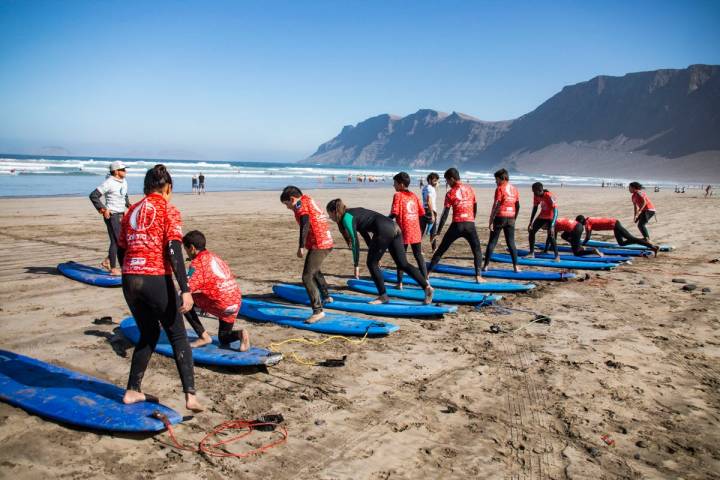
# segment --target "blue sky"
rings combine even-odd
[[[344,124],[353,124],[380,113],[408,114],[422,108],[464,112],[485,120],[511,119],[530,111],[563,87],[601,74],[614,75],[660,68],[683,68],[694,63],[720,64],[720,2],[708,1],[435,1],[285,1],[64,1],[0,0],[0,152],[37,153],[45,146],[60,146],[77,155],[136,156],[219,159],[295,161],[310,155],[318,145],[336,135]]]

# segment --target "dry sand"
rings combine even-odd
[[[506,315],[464,307],[442,320],[396,319],[401,331],[357,346],[339,342],[319,347],[293,347],[302,356],[321,360],[348,354],[348,364],[341,368],[306,367],[287,359],[268,371],[223,371],[196,367],[196,381],[202,399],[210,408],[177,428],[180,439],[196,442],[215,425],[232,418],[251,418],[269,412],[284,414],[290,437],[288,443],[249,459],[216,459],[166,447],[167,434],[145,437],[91,433],[61,426],[0,402],[0,478],[208,478],[533,478],[720,478],[720,354],[719,315],[720,265],[708,261],[719,256],[720,199],[703,199],[700,194],[649,193],[659,210],[659,221],[649,226],[656,240],[676,245],[679,250],[578,281],[544,284],[531,295],[509,296],[502,304],[551,315],[552,325],[531,324],[517,333],[489,334],[490,323],[500,323],[506,331],[525,325],[532,316],[520,313]],[[106,254],[106,229],[86,198],[0,199],[0,297],[1,347],[125,385],[131,352],[114,325],[95,325],[93,320],[108,315],[117,323],[129,313],[120,290],[90,287],[57,275],[55,264],[69,260],[98,264]],[[246,295],[268,294],[274,282],[297,282],[303,265],[294,257],[298,231],[291,214],[279,203],[277,192],[177,195],[173,200],[183,213],[186,231],[198,228],[208,235],[210,248],[229,261]],[[563,214],[616,216],[631,227],[632,208],[627,191],[589,188],[556,188]],[[172,359],[154,355],[143,387],[185,415],[180,384]],[[351,205],[389,211],[391,189],[310,191],[321,205],[339,194]],[[238,321],[251,330],[253,344],[262,346],[293,337],[322,338],[308,332]],[[342,244],[324,265],[330,283],[340,288],[352,272],[351,254]],[[477,189],[482,215],[478,223],[483,244],[487,238],[486,217],[492,190]],[[467,246],[459,244],[448,253],[455,263],[469,265]],[[529,190],[523,187],[520,226],[527,223]],[[672,278],[682,278],[699,286],[694,292],[685,292]],[[609,447],[600,437],[607,434],[616,443]],[[252,446],[271,437],[259,433]],[[218,324],[208,319],[207,326],[214,333]],[[526,245],[526,234],[518,233],[519,244]]]

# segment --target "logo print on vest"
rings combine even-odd
[[[156,215],[156,209],[154,205],[146,200],[144,200],[141,205],[133,211],[130,217],[130,224],[134,231],[145,231],[153,225]]]

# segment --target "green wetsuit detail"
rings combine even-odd
[[[357,236],[356,230],[353,224],[354,218],[351,213],[347,212],[343,215],[342,224],[345,229],[349,234],[351,238],[351,245],[354,265],[356,268],[359,264],[359,242]]]

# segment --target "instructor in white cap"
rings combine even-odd
[[[89,197],[94,206],[103,217],[106,225],[110,241],[108,256],[101,265],[110,271],[112,275],[121,275],[121,267],[117,263],[117,241],[120,231],[122,218],[126,210],[130,205],[128,194],[128,185],[126,179],[126,165],[121,161],[113,161],[109,167],[109,174],[105,181],[92,192]]]

